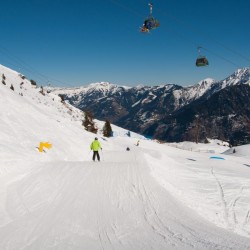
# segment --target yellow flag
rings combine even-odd
[[[45,147],[49,149],[52,147],[52,146],[53,145],[48,142],[41,142],[40,141],[39,152],[43,152],[43,147]]]

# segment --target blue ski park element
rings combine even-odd
[[[222,157],[216,156],[211,156],[210,159],[215,159],[222,160],[226,160]]]

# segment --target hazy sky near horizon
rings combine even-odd
[[[155,85],[167,83],[172,83],[185,86],[192,85],[205,78],[213,78],[220,81],[233,73],[236,69],[250,66],[250,19],[249,15],[250,5],[250,0],[213,0],[207,1],[187,0],[157,0],[151,1],[153,5],[153,15],[160,23],[160,27],[147,34],[140,33],[140,27],[149,13],[149,1],[137,0],[18,0],[1,1],[1,9],[0,22],[1,28],[0,63],[24,74],[29,78],[36,80],[41,86],[49,83],[55,86],[69,87],[80,86],[95,82],[107,81],[115,84],[132,86],[140,84],[147,85]],[[201,68],[195,67],[195,61],[198,55],[197,49],[198,45],[204,48],[200,51],[209,59],[209,66]]]

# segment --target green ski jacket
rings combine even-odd
[[[101,145],[99,141],[98,140],[94,140],[91,144],[90,148],[92,149],[90,150],[97,151],[100,149],[101,149]]]

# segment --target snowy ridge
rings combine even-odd
[[[206,94],[208,96],[210,96],[215,93],[227,87],[240,84],[250,84],[250,68],[242,68],[244,69],[239,69],[232,74],[232,75],[225,79],[221,81],[217,81],[213,79],[209,78],[205,79],[201,81],[197,84],[196,85],[181,89],[182,90],[176,90],[175,89],[174,94],[176,98],[176,104],[182,106],[186,105],[187,104],[191,101],[195,100],[201,97]],[[181,105],[180,103],[181,100]]]
[[[90,93],[94,90],[103,94],[104,95],[105,95],[110,92],[115,92],[122,88],[123,89],[130,89],[130,87],[124,86],[117,86],[117,85],[106,82],[102,82],[98,83],[92,83],[87,86],[84,86],[76,88],[55,88],[45,87],[48,89],[53,90],[53,92],[62,94],[66,94],[70,96],[75,95],[80,95]]]
[[[250,84],[250,68],[242,68],[244,69],[239,69],[236,71],[230,76],[224,80],[223,81],[223,87],[229,86],[231,85],[235,85],[243,83],[244,84]]]
[[[0,131],[1,140],[0,145],[0,250],[33,249],[51,250],[68,249],[72,250],[85,249],[93,250],[106,249],[127,250],[150,249],[164,250],[169,249],[240,249],[248,249],[250,245],[250,193],[249,180],[250,176],[249,157],[219,154],[222,147],[227,150],[227,146],[216,146],[212,143],[205,145],[208,150],[214,150],[214,153],[199,152],[197,148],[205,146],[193,144],[197,152],[189,151],[151,141],[133,133],[129,138],[126,130],[112,125],[116,135],[111,138],[104,138],[101,133],[95,135],[84,130],[81,122],[82,112],[61,102],[60,98],[51,93],[41,93],[41,88],[32,86],[28,79],[21,86],[19,73],[0,67],[0,73],[6,76],[6,85],[0,83],[0,112],[1,116]],[[102,145],[101,162],[93,162],[89,147],[96,135]],[[52,148],[40,153],[37,148],[42,140],[52,143]],[[211,156],[222,156],[225,160],[210,159]],[[246,145],[243,152],[249,152],[250,146]],[[12,83],[14,87],[14,91],[9,88]],[[138,142],[140,146],[134,146]],[[130,151],[125,150],[129,147]]]
[[[96,95],[98,92],[98,98],[104,97],[108,95],[122,94],[128,91],[136,92],[138,96],[146,93],[157,96],[161,95],[162,92],[167,93],[173,91],[175,107],[176,110],[203,96],[210,96],[215,93],[227,87],[240,84],[250,84],[250,68],[244,68],[236,71],[229,77],[221,81],[217,81],[211,78],[207,78],[203,80],[192,86],[186,87],[182,87],[177,85],[169,84],[164,84],[157,86],[149,86],[139,85],[135,87],[120,86],[109,83],[108,82],[92,83],[85,87],[65,89],[61,88],[52,89],[54,93],[67,95],[69,97],[77,97],[79,103],[81,98],[87,95]],[[146,101],[145,97],[142,103],[148,103],[152,101],[152,97],[147,100]],[[137,104],[141,102],[136,101]],[[133,106],[137,106],[134,103]]]
[[[178,108],[183,106],[191,102],[192,101],[197,99],[201,97],[207,92],[211,89],[211,87],[215,82],[215,80],[209,78],[207,79],[206,79],[193,86],[180,89],[181,90],[176,90],[174,91],[174,95],[176,99],[175,103]]]

